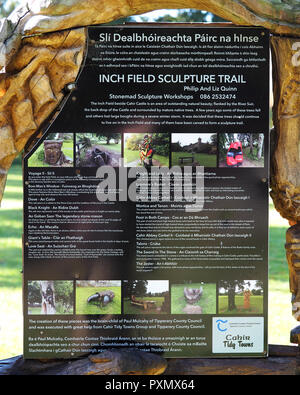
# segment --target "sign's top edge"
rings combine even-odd
[[[170,22],[163,22],[159,23],[153,22],[129,22],[124,24],[112,25],[104,24],[96,25],[92,25],[88,26],[88,29],[95,29],[102,28],[111,29],[118,28],[116,29],[125,28],[157,28],[155,27],[164,28],[217,28],[250,29],[255,29],[259,30],[270,31],[262,26],[237,25],[230,22],[216,22],[212,23],[206,22],[180,22],[176,23]]]

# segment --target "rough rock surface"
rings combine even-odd
[[[98,354],[92,355],[76,360],[57,360],[51,361],[25,360],[21,357],[12,358],[1,364],[0,369],[0,375],[91,375],[159,375],[163,373],[167,367],[167,361],[159,355],[137,350],[123,350],[108,350]]]

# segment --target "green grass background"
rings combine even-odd
[[[248,309],[244,309],[243,304],[244,306],[244,299],[243,295],[236,295],[235,298],[235,303],[237,308],[236,310],[228,311],[228,296],[223,295],[219,295],[218,300],[219,303],[218,308],[218,312],[224,314],[262,314],[263,312],[263,296],[255,295],[251,295],[250,298],[250,308]]]
[[[23,207],[22,196],[22,172],[20,162],[13,165],[9,172],[8,179],[0,211],[0,359],[22,354],[23,319],[22,312],[22,246],[21,242],[22,232],[22,211]],[[284,244],[286,230],[289,226],[287,221],[281,218],[271,202],[269,207],[270,221],[269,264],[269,344],[289,344],[290,330],[298,324],[292,316],[290,299],[288,269],[286,261]]]
[[[183,308],[187,305],[186,301],[184,297],[184,287],[194,288],[198,288],[203,287],[203,293],[199,301],[195,305],[201,306],[202,310],[202,314],[216,314],[216,284],[204,283],[206,284],[195,283],[191,284],[187,284],[171,285],[171,314],[184,314]]]
[[[116,143],[111,143],[109,144],[100,144],[100,145],[103,149],[103,150],[107,151],[111,151],[121,154],[121,143],[115,144]]]
[[[28,160],[28,166],[31,167],[50,167],[50,165],[39,159],[44,149],[44,147],[43,143],[42,143],[31,156]],[[65,155],[70,159],[73,161],[73,140],[65,140],[63,143],[62,150]]]
[[[56,315],[66,315],[73,314],[73,311],[72,306],[70,309],[66,310],[64,308],[61,304],[57,303],[56,304]],[[31,315],[40,315],[41,313],[41,307],[28,307],[28,314]]]
[[[217,155],[209,154],[205,154],[197,153],[199,154],[194,154],[194,160],[198,162],[200,166],[211,167],[217,167]],[[171,157],[171,165],[174,166],[186,166],[191,164],[191,162],[185,162],[182,164],[179,163],[179,158],[182,157],[191,157],[192,155],[191,153],[185,152],[172,152]]]
[[[76,304],[76,314],[121,314],[121,287],[114,286],[110,287],[76,287],[76,298],[75,296]],[[105,307],[100,307],[92,303],[87,303],[88,297],[98,292],[104,291],[105,290],[110,290],[114,292],[115,296],[112,302],[108,303]]]

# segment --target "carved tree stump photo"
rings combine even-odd
[[[52,281],[40,281],[40,288],[42,299],[42,303],[41,314],[49,315],[50,314],[56,314],[55,301],[55,297],[54,282]]]

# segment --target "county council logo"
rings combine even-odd
[[[227,326],[225,324],[229,321],[227,320],[223,320],[219,319],[217,320],[216,321],[217,328],[220,332],[224,332],[227,331]]]

